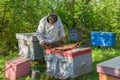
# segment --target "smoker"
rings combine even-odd
[[[19,55],[23,56],[27,58],[30,58],[32,60],[37,60],[42,58],[43,56],[43,47],[41,46],[40,45],[38,40],[36,36],[37,36],[36,33],[16,33],[16,37],[18,40],[19,54]]]

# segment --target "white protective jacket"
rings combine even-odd
[[[60,38],[65,37],[65,34],[63,25],[60,18],[58,16],[58,20],[54,23],[55,24],[51,26],[47,21],[47,17],[49,16],[46,16],[42,18],[39,23],[38,27],[36,31],[38,40],[39,40],[41,44],[42,41],[51,42],[58,41],[59,39]]]

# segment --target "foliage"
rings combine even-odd
[[[92,8],[91,15],[93,16],[89,16],[90,18],[89,19],[90,23],[89,21],[90,24],[88,25],[92,25],[91,30],[104,31],[110,31],[114,32],[119,33],[119,31],[115,31],[119,29],[119,23],[118,25],[119,21],[118,18],[119,20],[119,14],[118,14],[120,11],[120,6],[119,8],[120,1],[118,0],[109,0],[105,1],[99,0],[101,1],[97,3],[93,2],[95,3],[91,3]]]
[[[80,41],[80,43],[84,43],[88,41],[90,36],[90,32],[93,31],[106,31],[115,32],[117,35],[117,45],[119,46],[120,44],[119,39],[120,41],[120,36],[119,38],[120,32],[120,13],[120,1],[118,0],[1,0],[0,3],[0,46],[1,44],[0,51],[0,71],[2,71],[5,66],[4,65],[5,61],[6,61],[14,57],[18,54],[17,41],[15,34],[18,33],[35,32],[40,19],[44,16],[49,14],[52,13],[56,13],[61,19],[65,27],[66,34],[68,37],[68,31],[67,33],[68,28],[72,28],[73,27],[82,29],[82,41]],[[93,72],[86,74],[87,78],[86,80],[96,80],[98,79],[98,75],[96,71],[96,64],[102,61],[109,59],[118,55],[119,55],[119,50],[117,49],[111,48],[105,49],[101,49],[93,47],[92,54],[93,52]],[[44,70],[40,72],[42,72],[41,79],[46,79],[46,80],[51,76],[49,76],[44,73],[45,67],[45,63],[42,63],[42,66],[39,66],[39,67]],[[0,79],[5,80],[7,79],[4,76],[4,72],[1,72]],[[25,80],[29,80],[30,78],[30,76],[25,76],[24,78]],[[23,79],[22,77],[20,80]]]
[[[90,31],[109,31],[117,33],[117,41],[119,41],[120,40],[119,36],[120,30],[119,31],[120,25],[119,27],[120,23],[120,1],[118,0],[105,0],[107,1],[101,0],[1,0],[0,3],[0,41],[1,49],[14,49],[14,46],[17,46],[17,40],[15,36],[16,33],[20,33],[35,32],[38,25],[39,21],[42,17],[51,13],[55,13],[62,19],[63,25],[64,23],[66,33],[67,33],[67,29],[73,27],[82,29],[84,31],[83,34],[83,37],[87,35],[85,34],[84,33],[85,32],[89,32],[86,34],[88,35]],[[118,43],[119,45],[119,42]]]
[[[0,70],[1,72],[4,67],[4,65],[5,61],[16,56],[18,54],[17,41],[15,34],[18,33],[24,33],[31,32],[35,32],[39,23],[39,21],[42,17],[51,13],[56,13],[61,19],[65,27],[66,34],[68,37],[68,29],[73,27],[82,29],[82,41],[79,42],[82,43],[88,42],[89,39],[90,41],[90,32],[93,31],[104,31],[115,32],[117,35],[117,46],[119,46],[120,44],[120,18],[120,0],[0,0],[0,46],[1,44],[0,51],[0,65]],[[115,49],[105,49],[93,48],[93,72],[89,74],[87,74],[87,80],[96,80],[99,78],[98,77],[96,70],[96,65],[97,63],[107,59],[109,58],[109,59],[118,55],[119,55],[119,50]],[[48,75],[44,74],[44,71],[43,73],[41,76],[41,79],[48,78]],[[0,79],[5,80],[6,80],[3,73],[1,74],[0,72]],[[44,70],[45,67],[45,64],[43,64],[44,66],[39,66]],[[29,76],[28,76],[24,78],[27,80],[29,80]],[[96,76],[97,76],[97,77],[93,77]]]

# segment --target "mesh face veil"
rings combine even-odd
[[[57,15],[53,14],[50,14],[47,19],[48,22],[53,24],[54,23],[58,20],[58,19]]]

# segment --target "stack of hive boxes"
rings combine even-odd
[[[89,47],[83,48],[78,47],[80,48],[76,48],[65,51],[61,51],[50,49],[45,49],[45,57],[47,69],[47,73],[60,79],[65,79],[69,77],[70,77],[74,78],[84,74],[92,71],[92,59],[91,48]],[[42,58],[43,57],[43,47],[41,46],[40,45],[38,40],[37,37],[36,33],[17,33],[16,36],[17,40],[18,38],[19,54],[20,56],[16,58],[6,62],[6,77],[11,78],[11,76],[15,76],[13,80],[18,78],[28,73],[29,73],[30,61],[31,60],[37,60]],[[27,73],[21,75],[21,72],[18,71],[23,70]],[[13,72],[10,76],[11,70]],[[77,40],[81,39],[80,36]],[[26,66],[26,68],[22,69],[22,68]],[[24,70],[26,69],[27,71]],[[78,35],[80,35],[79,33]],[[9,67],[10,65],[10,69]],[[17,76],[18,75],[20,76]]]

